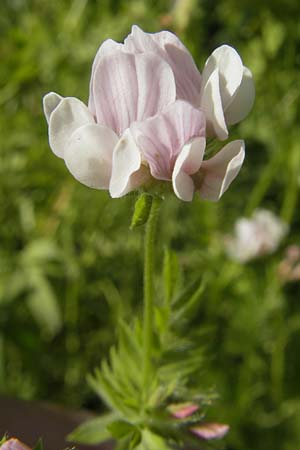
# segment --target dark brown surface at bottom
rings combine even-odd
[[[41,436],[43,440],[44,450],[62,450],[73,445],[65,441],[65,437],[78,425],[89,418],[94,417],[89,412],[73,412],[60,407],[44,404],[28,402],[15,399],[4,398],[0,397],[0,438],[6,433],[11,437],[16,437],[29,446],[33,446]],[[110,442],[99,446],[82,446],[76,445],[76,449],[81,450],[111,450],[114,448]]]

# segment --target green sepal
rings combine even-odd
[[[112,413],[108,413],[108,414],[88,420],[80,425],[73,431],[67,436],[67,440],[73,442],[84,444],[92,445],[99,444],[111,438],[111,434],[108,428],[110,424],[116,420],[116,415]]]
[[[150,213],[152,202],[153,196],[146,193],[142,193],[138,198],[136,201],[130,227],[130,229],[133,229],[139,226],[144,225],[147,221]]]

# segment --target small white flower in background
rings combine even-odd
[[[207,60],[201,76],[190,53],[175,35],[167,31],[152,34],[143,32],[139,27],[133,25],[131,33],[122,44],[109,39],[100,46],[93,62],[88,107],[75,97],[64,97],[52,92],[44,96],[44,110],[49,126],[49,141],[52,151],[65,161],[67,168],[78,181],[92,188],[109,190],[111,197],[120,197],[140,187],[152,184],[158,180],[170,182],[177,197],[185,201],[191,201],[196,191],[203,199],[218,201],[237,175],[244,161],[245,149],[243,140],[236,140],[228,143],[210,159],[205,159],[206,137],[215,137],[221,141],[228,138],[228,125],[241,121],[252,108],[255,94],[251,72],[244,66],[238,53],[227,44],[217,48]]]
[[[251,218],[241,218],[236,221],[233,235],[225,238],[225,246],[227,253],[232,259],[243,263],[255,258],[272,253],[276,250],[288,231],[288,226],[279,218],[270,211],[262,209],[254,211],[254,212]]]

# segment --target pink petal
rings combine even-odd
[[[225,116],[227,124],[229,125],[237,123],[244,119],[252,109],[255,97],[255,88],[251,72],[248,68],[244,67],[243,78],[239,87],[231,102],[225,112]]]
[[[143,157],[149,165],[152,176],[158,179],[167,180],[171,180],[175,161],[183,146],[191,140],[196,137],[205,135],[205,118],[203,112],[193,107],[186,102],[179,100],[165,109],[163,113],[147,120],[133,124],[131,128],[137,143],[141,150]]]
[[[110,191],[110,195],[114,198],[120,197],[137,188],[145,181],[144,177],[145,173],[141,164],[141,153],[134,140],[131,132],[128,128],[119,141],[113,153],[112,172],[109,189]]]
[[[192,415],[197,411],[199,410],[199,406],[195,404],[191,403],[184,403],[182,404],[177,404],[171,405],[167,408],[171,411],[172,416],[178,419],[184,419],[191,416]]]
[[[2,444],[1,446],[1,450],[30,450],[30,448],[15,438],[12,438]]]
[[[217,439],[221,439],[227,434],[229,430],[229,426],[225,424],[211,423],[206,423],[202,425],[199,425],[190,429],[191,432],[200,438],[206,440]]]
[[[218,201],[223,194],[237,175],[243,163],[245,155],[245,148],[244,141],[240,140],[236,140],[229,143],[225,146],[212,158],[203,162],[200,169],[200,185],[198,189],[201,197],[213,201]]]
[[[117,135],[109,128],[96,124],[88,124],[77,129],[72,135],[65,148],[64,155],[65,162],[67,167],[74,177],[80,182],[89,187],[99,189],[108,189],[111,174],[112,158],[113,150],[118,141]]]
[[[219,72],[216,68],[212,73],[204,87],[202,92],[201,101],[201,107],[205,113],[207,123],[208,135],[216,135],[218,139],[223,140],[227,139],[228,135],[228,132],[224,116],[221,94],[220,93],[220,81]]]
[[[135,55],[117,51],[109,55],[101,57],[94,74],[92,88],[94,97],[97,119],[98,122],[112,128],[120,137],[125,129],[129,127],[132,122],[138,120],[143,120],[160,112],[166,106],[174,101],[176,94],[174,77],[170,66],[160,58],[153,54],[141,54]]]
[[[218,68],[220,79],[220,92],[222,100],[223,109],[225,110],[231,101],[241,83],[243,75],[243,65],[240,57],[234,48],[227,45],[223,45],[215,49],[206,61],[202,76],[203,85],[205,85],[214,71]]]
[[[144,33],[138,26],[133,25],[131,34],[124,40],[124,47],[126,51],[134,53],[153,52],[163,58],[171,67],[174,73],[177,92],[177,98],[185,100],[191,103],[195,106],[199,106],[200,97],[201,77],[199,70],[198,70],[190,53],[177,37],[172,33],[168,31],[164,31],[157,33]]]
[[[102,57],[110,54],[116,50],[122,50],[123,46],[123,44],[118,43],[114,41],[111,39],[107,39],[102,43],[97,52],[93,62],[92,68],[92,72],[90,82],[90,94],[88,104],[88,106],[93,115],[96,116],[96,111],[94,99],[93,88],[93,81],[95,72],[98,64],[101,58]]]
[[[59,100],[58,95],[56,99],[54,99],[52,93],[44,96],[44,105],[45,115],[50,114],[49,119],[49,143],[52,150],[57,156],[63,158],[64,156],[64,149],[69,139],[75,130],[88,123],[94,123],[94,118],[84,103],[73,97],[62,98]],[[57,100],[57,104],[54,110],[50,113],[51,109],[55,103],[53,100]]]
[[[176,160],[172,177],[173,190],[178,198],[184,201],[192,201],[195,189],[195,185],[191,175],[197,172],[200,168],[203,158],[206,142],[205,137],[198,137],[193,139],[190,143],[184,145],[182,150]]]

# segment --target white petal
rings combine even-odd
[[[240,57],[234,48],[227,45],[222,45],[215,50],[209,57],[206,62],[202,76],[203,83],[205,84],[215,69],[218,68],[220,80],[220,90],[223,108],[225,110],[231,101],[241,83],[243,75],[243,65]]]
[[[193,198],[195,187],[194,182],[191,175],[197,172],[200,168],[203,158],[206,142],[205,137],[197,137],[189,143],[184,145],[176,160],[172,176],[172,182],[174,191],[177,197],[185,201],[191,201]]]
[[[117,135],[109,128],[96,124],[87,124],[77,129],[72,135],[65,147],[64,156],[65,162],[67,167],[74,177],[83,184],[89,187],[99,189],[108,189],[111,173],[112,158],[113,150],[118,141]]]
[[[93,80],[96,69],[97,66],[100,60],[103,56],[111,54],[113,51],[118,50],[122,50],[124,46],[120,43],[118,43],[111,39],[107,39],[102,43],[97,52],[92,65],[92,72],[90,82],[90,93],[89,97],[88,106],[93,115],[96,116],[96,111],[93,90]]]
[[[135,176],[141,167],[141,154],[129,129],[128,128],[118,142],[113,152],[112,173],[109,188],[110,193],[113,198],[121,197],[137,187],[140,180],[136,181]]]
[[[206,84],[203,89],[201,99],[201,108],[205,113],[207,124],[207,135],[216,135],[217,139],[224,140],[228,138],[228,132],[225,120],[224,115],[221,96],[220,92],[219,75],[218,69],[215,69],[210,76]]]
[[[248,114],[252,108],[254,102],[255,96],[255,88],[254,83],[251,72],[248,68],[244,67],[243,78],[241,84],[236,93],[232,101],[226,110],[225,115],[226,121],[228,125],[234,124],[239,122],[243,120]]]
[[[202,198],[217,202],[237,175],[243,163],[245,155],[245,148],[244,141],[240,140],[236,140],[231,142],[225,146],[212,158],[203,162],[200,169],[200,173],[202,177],[199,189],[200,195]]]
[[[76,98],[72,97],[62,98],[62,99],[50,115],[49,124],[49,143],[52,150],[56,155],[62,158],[64,157],[64,149],[66,144],[75,130],[86,124],[95,122],[92,115],[85,104]]]
[[[59,94],[52,92],[50,92],[43,97],[43,107],[44,113],[46,117],[47,122],[49,123],[50,116],[51,114],[58,105],[63,98]]]
[[[132,53],[145,52],[150,52],[155,53],[166,61],[171,67],[174,73],[178,99],[182,99],[187,101],[198,107],[200,98],[201,76],[190,53],[178,38],[172,33],[168,31],[163,31],[156,33],[146,33],[137,26],[133,25],[131,34],[124,40],[124,49]]]
[[[97,118],[98,122],[112,128],[120,137],[131,123],[137,120],[143,120],[162,111],[162,109],[174,101],[176,97],[176,87],[173,73],[170,67],[163,59],[152,53],[146,54],[142,53],[137,55],[125,53],[121,51],[116,51],[110,55],[105,56],[101,58],[97,66],[93,79],[93,89]]]

